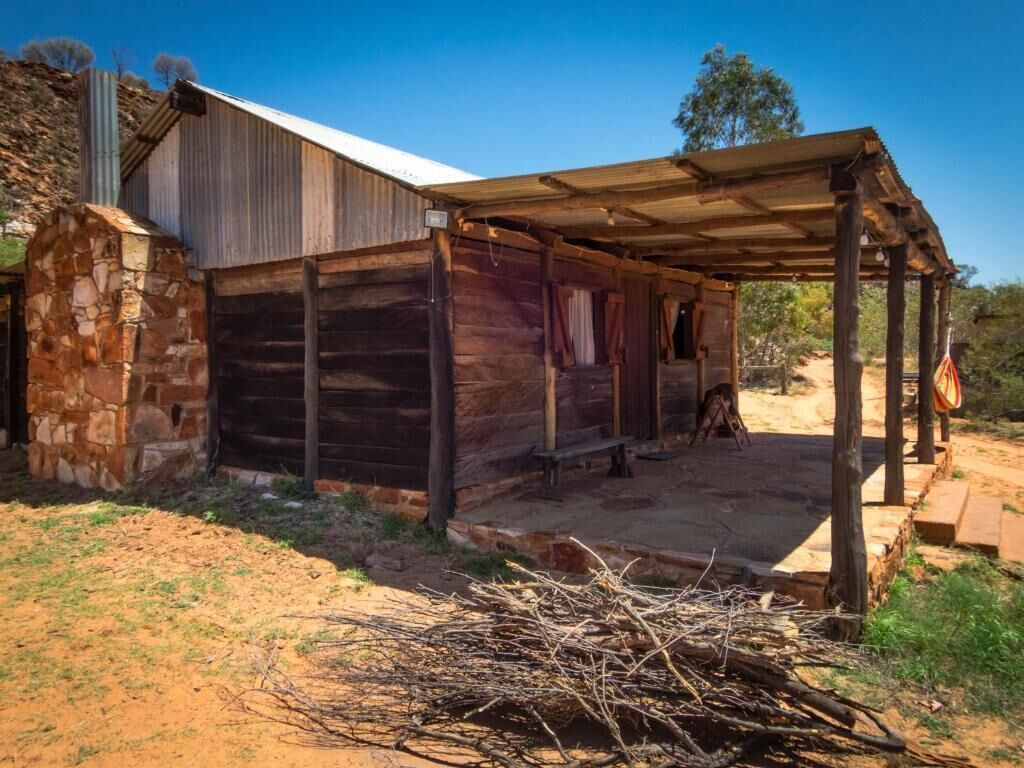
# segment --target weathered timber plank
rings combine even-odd
[[[463,324],[473,326],[486,326],[498,328],[543,328],[543,309],[540,303],[529,303],[509,301],[499,297],[493,297],[488,300],[480,296],[460,295],[455,296],[454,311],[455,330],[457,334]]]
[[[495,297],[501,297],[508,301],[528,303],[540,303],[540,291],[537,285],[526,282],[499,278],[489,275],[475,274],[464,272],[456,272],[453,276],[454,291],[458,301],[466,297],[477,297],[485,300]]]
[[[460,355],[455,356],[455,378],[458,383],[508,381],[543,381],[544,375],[543,360],[538,356],[533,355],[511,354],[500,356]]]
[[[360,424],[370,424],[382,428],[394,426],[416,426],[429,427],[430,419],[429,408],[368,408],[325,406],[321,405],[319,412],[319,418],[321,422]]]
[[[419,467],[426,468],[428,460],[428,451],[424,449],[413,449],[406,447],[398,447],[367,446],[327,443],[321,443],[321,457],[327,459],[334,459],[401,466]]]
[[[360,270],[326,273],[319,275],[318,285],[322,289],[378,285],[386,285],[408,283],[419,283],[425,286],[429,277],[429,263],[416,263],[409,265],[402,265]]]
[[[457,385],[455,399],[457,421],[466,418],[491,415],[498,413],[518,413],[539,411],[542,409],[545,387],[542,381],[529,382],[471,383]]]
[[[422,427],[397,425],[384,429],[378,429],[375,425],[343,423],[326,421],[321,423],[321,438],[324,444],[339,444],[418,449],[427,449],[430,441],[430,427]]]
[[[294,419],[305,419],[305,408],[304,401],[299,397],[286,398],[278,397],[243,396],[233,392],[220,392],[220,402],[222,410],[243,414],[258,412],[273,413],[277,418]]]
[[[454,339],[454,354],[459,355],[493,355],[520,354],[535,355],[541,363],[543,331],[541,327],[533,328],[497,328],[482,326],[459,325],[455,328]]]
[[[516,280],[526,282],[536,286],[540,278],[540,269],[537,254],[506,248],[502,252],[501,259],[494,261],[486,250],[456,248],[454,252],[453,277],[457,280],[458,273],[485,275],[508,280]]]
[[[408,351],[404,350],[397,352],[321,352],[320,357],[320,370],[350,370],[354,371],[367,370],[421,370],[425,372],[429,370],[429,353],[425,350]]]
[[[323,256],[319,257],[319,269],[321,275],[380,268],[404,266],[412,264],[428,264],[430,255],[429,247],[419,249],[415,246],[422,244],[429,246],[429,240],[396,243]]]
[[[264,292],[234,295],[222,295],[219,291],[219,277],[218,280],[218,292],[217,313],[225,315],[229,315],[238,313],[243,314],[280,313],[287,316],[291,323],[302,325],[303,311],[303,305],[301,292],[290,293],[282,292]]]
[[[248,364],[256,365],[260,363],[301,363],[304,359],[304,344],[300,342],[267,340],[262,342],[255,341],[246,343],[224,342],[218,343],[219,351],[225,362],[232,361],[243,365]]]
[[[357,390],[413,392],[430,392],[430,379],[427,371],[392,370],[322,370],[319,377],[321,390]]]
[[[229,325],[219,322],[215,335],[207,338],[214,338],[218,344],[232,343],[239,344],[249,344],[280,343],[284,342],[301,344],[305,342],[303,328],[298,325],[276,325],[261,317],[257,323],[254,317],[246,323],[233,323]],[[240,317],[228,315],[220,318],[227,317]]]
[[[377,486],[410,490],[427,490],[427,470],[425,466],[405,466],[321,458],[321,470],[324,478]]]
[[[374,308],[329,311],[321,310],[319,314],[319,327],[321,331],[344,331],[377,330],[386,329],[390,330],[427,329],[428,325],[426,306],[410,306],[406,307]]]
[[[402,408],[422,408],[429,409],[429,390],[411,391],[390,390],[386,391],[352,390],[332,390],[322,389],[320,398],[322,407],[383,409]]]
[[[292,419],[275,417],[271,414],[250,410],[240,411],[225,406],[220,413],[221,428],[223,432],[238,435],[248,435],[262,437],[300,440],[305,438],[305,418]]]
[[[246,377],[267,378],[278,376],[285,378],[295,377],[301,382],[303,373],[303,365],[301,361],[297,362],[270,363],[264,362],[256,362],[249,360],[220,360],[218,367],[221,375],[228,378],[242,378]]]
[[[543,442],[543,415],[541,410],[529,413],[499,414],[460,421],[456,437],[457,453],[474,453],[516,443],[535,442],[539,447]]]
[[[218,377],[218,389],[222,396],[284,398],[295,399],[301,402],[303,395],[303,382],[301,376],[287,377],[274,376],[265,378],[235,377],[224,374],[221,366],[221,373]]]
[[[493,450],[457,454],[454,465],[454,486],[459,489],[510,477],[532,468],[537,468],[537,460],[532,456],[537,447],[535,443],[531,442],[517,445],[508,445]]]
[[[380,285],[370,285],[361,287],[356,290],[349,286],[320,289],[320,309],[330,311],[336,310],[427,305],[427,285],[422,282],[409,282]]]
[[[427,350],[429,343],[429,330],[424,328],[411,330],[403,329],[395,330],[391,329],[338,331],[319,331],[320,348],[322,352],[356,352],[418,350]]]

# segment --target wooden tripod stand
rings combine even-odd
[[[716,393],[711,399],[702,424],[694,433],[689,445],[693,445],[699,435],[702,439],[701,443],[705,441],[718,422],[726,426],[739,449],[743,449],[742,441],[745,440],[748,446],[752,446],[749,436],[749,432],[738,411],[731,411],[724,398]]]

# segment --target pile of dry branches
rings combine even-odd
[[[847,664],[854,652],[823,637],[828,615],[741,589],[657,589],[636,587],[621,573],[603,567],[585,584],[572,584],[520,568],[516,583],[471,582],[467,596],[428,594],[418,607],[406,603],[385,615],[332,614],[327,620],[340,627],[336,637],[323,643],[325,654],[316,676],[299,684],[269,664],[261,692],[274,698],[276,715],[322,740],[340,739],[394,748],[459,765],[542,766],[726,766],[764,748],[821,752],[901,752],[907,745],[869,709],[801,678],[801,667]]]

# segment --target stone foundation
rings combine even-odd
[[[34,476],[115,491],[139,481],[185,476],[205,467],[207,366],[205,292],[197,271],[189,268],[189,254],[179,241],[148,221],[116,209],[87,205],[57,209],[43,220],[27,247],[26,307],[28,350],[29,469]]]

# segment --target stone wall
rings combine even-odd
[[[26,301],[28,352],[29,469],[34,476],[116,491],[138,481],[188,475],[205,467],[207,365],[205,291],[198,272],[189,267],[189,252],[173,237],[149,221],[115,209],[87,204],[54,210],[43,221],[27,248]]]

